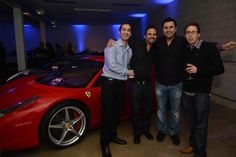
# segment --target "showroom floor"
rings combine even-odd
[[[173,145],[169,136],[165,138],[164,142],[160,143],[155,140],[151,141],[148,140],[144,137],[141,138],[141,143],[138,145],[133,144],[132,127],[131,120],[129,119],[121,122],[119,128],[118,132],[120,137],[126,139],[129,143],[126,145],[119,145],[112,143],[110,147],[113,157],[193,157],[193,155],[184,155],[179,152],[180,149],[188,144],[188,137],[189,133],[186,124],[186,122],[183,117],[181,121],[182,129],[180,135],[181,140],[181,144],[178,146]],[[209,118],[209,131],[207,153],[208,151],[208,157],[236,157],[236,110],[229,109],[217,104],[212,104],[211,112]],[[57,150],[49,148],[46,146],[42,146],[38,148],[15,152],[8,152],[1,155],[4,157],[101,157],[99,141],[99,128],[88,132],[84,138],[79,143],[72,147],[62,150]],[[157,136],[156,135],[157,130],[155,124],[155,114],[153,114],[151,131],[153,135]]]

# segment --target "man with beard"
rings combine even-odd
[[[150,132],[151,117],[151,113],[153,98],[153,94],[151,78],[151,66],[153,63],[154,54],[156,50],[155,49],[154,45],[153,45],[157,38],[157,28],[153,26],[148,26],[145,31],[144,40],[136,40],[132,46],[133,54],[130,65],[131,69],[134,69],[135,77],[129,81],[131,88],[132,108],[133,128],[134,132],[134,136],[133,143],[138,144],[141,142],[140,138],[143,132],[147,139],[153,140],[153,136]]]

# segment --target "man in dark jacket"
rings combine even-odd
[[[220,55],[220,53],[213,43],[209,43],[205,42],[200,39],[200,27],[198,23],[189,23],[185,28],[185,37],[188,43],[188,46],[185,51],[184,55],[186,68],[185,69],[186,73],[185,78],[183,84],[184,91],[183,98],[183,103],[189,126],[191,130],[190,138],[189,140],[190,146],[186,147],[181,150],[182,153],[188,153],[195,152],[195,157],[206,157],[207,132],[208,124],[208,118],[210,101],[210,97],[212,81],[214,75],[218,75],[223,73],[224,69]]]

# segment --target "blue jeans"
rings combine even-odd
[[[208,126],[208,116],[210,108],[210,98],[209,93],[197,93],[193,96],[191,96],[184,94],[183,99],[183,104],[185,113],[191,132],[189,140],[190,145],[193,146],[195,153],[196,157],[197,156],[205,157],[206,155],[207,134]]]
[[[182,92],[183,84],[181,83],[171,86],[166,86],[156,82],[156,95],[158,104],[157,109],[157,126],[158,130],[171,135],[178,134],[178,133],[180,129],[180,108],[182,97]],[[168,100],[169,100],[170,108],[170,124],[168,127],[167,122],[166,114],[167,104]]]

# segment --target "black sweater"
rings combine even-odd
[[[200,49],[193,48],[195,49],[191,50],[188,48],[185,49],[184,57],[185,59],[185,64],[190,63],[196,66],[197,68],[197,73],[193,75],[194,79],[192,80],[187,80],[187,74],[185,79],[184,80],[184,91],[188,92],[199,93],[209,93],[211,92],[212,78],[214,75],[218,75],[223,73],[224,71],[224,67],[220,56],[220,52],[217,49],[214,43],[212,43],[202,42]]]

